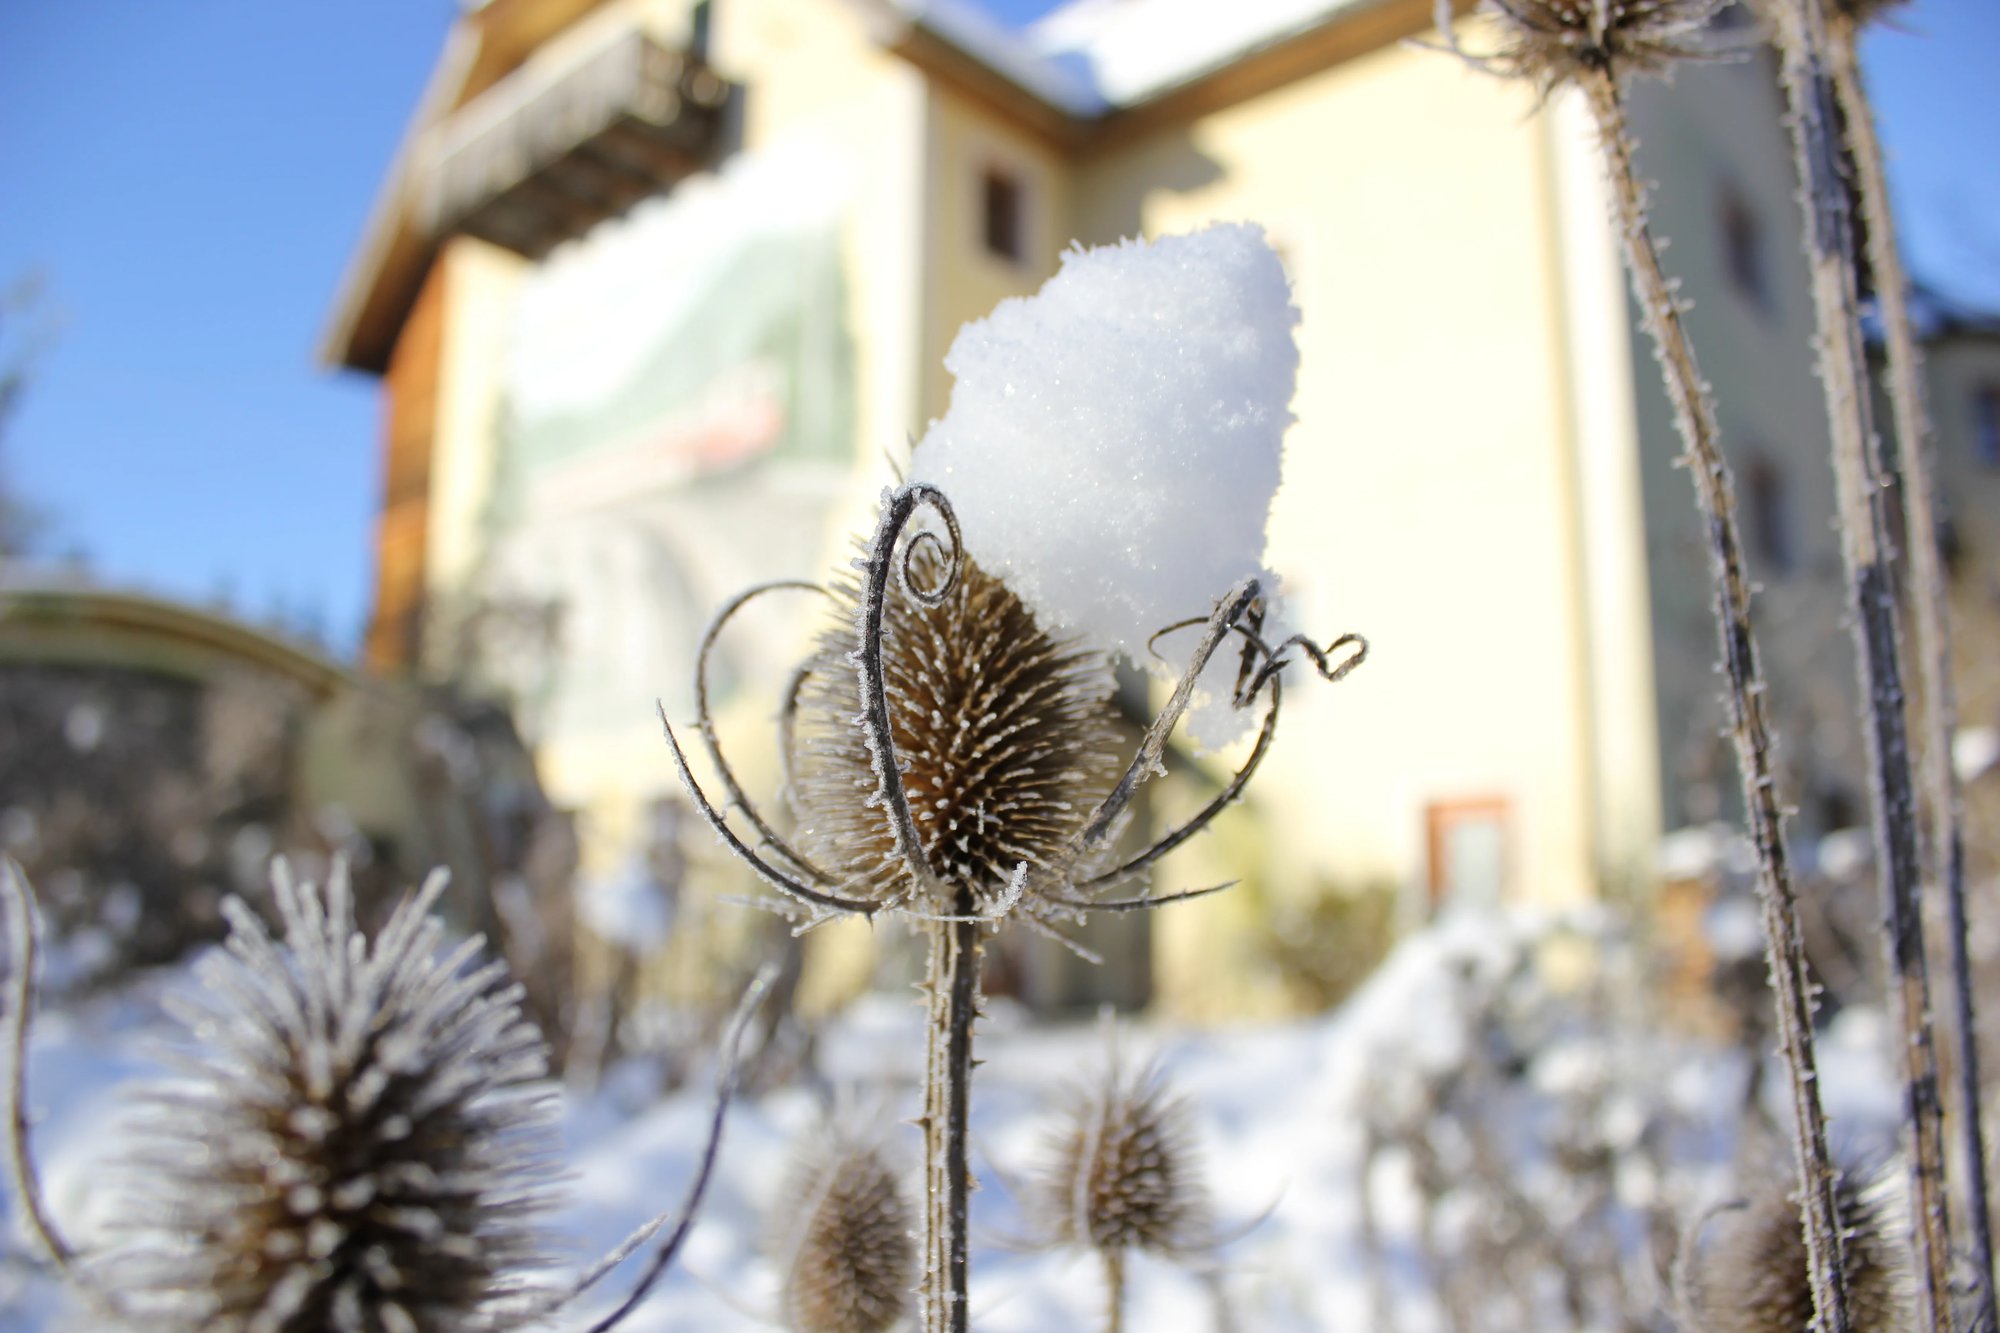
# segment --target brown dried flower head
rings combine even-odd
[[[1731,0],[1484,0],[1479,10],[1493,18],[1502,43],[1493,53],[1474,57],[1458,47],[1452,33],[1449,4],[1440,7],[1439,27],[1451,49],[1485,72],[1528,80],[1543,98],[1562,85],[1606,74],[1615,79],[1634,73],[1661,74],[1683,60],[1713,59],[1717,52],[1703,42],[1703,34],[1717,13]]]
[[[197,1044],[186,1059],[186,1077],[148,1091],[132,1159],[132,1237],[116,1271],[161,1329],[222,1333],[426,1333],[485,1328],[541,1258],[537,1215],[547,1206],[554,1142],[542,1040],[523,1018],[502,964],[471,965],[477,941],[449,950],[433,909],[445,883],[441,873],[401,906],[373,940],[358,932],[343,868],[325,890],[293,883],[281,867],[274,879],[285,938],[275,941],[245,905],[231,899],[228,950],[203,962],[206,1002],[181,1008]]]
[[[1101,1080],[1074,1088],[1047,1145],[1047,1159],[1028,1196],[1030,1222],[1045,1243],[1113,1253],[1138,1249],[1180,1258],[1215,1245],[1206,1194],[1200,1184],[1187,1098],[1172,1091],[1157,1064],[1126,1073],[1114,1055]]]
[[[1813,1326],[1813,1302],[1801,1211],[1786,1184],[1773,1180],[1760,1185],[1743,1206],[1717,1219],[1706,1242],[1688,1256],[1686,1297],[1707,1333],[1793,1333]],[[1910,1263],[1902,1210],[1889,1177],[1860,1178],[1848,1171],[1836,1187],[1836,1209],[1845,1236],[1842,1255],[1847,1287],[1850,1326],[1857,1330],[1895,1330],[1915,1327],[1915,1275]]]
[[[893,588],[883,609],[882,668],[891,732],[926,864],[941,885],[971,889],[977,910],[990,910],[1006,896],[1019,865],[1035,872],[1053,869],[1117,773],[1118,732],[1109,664],[1103,655],[1048,636],[1014,592],[967,557],[942,601],[933,606]],[[837,616],[821,638],[799,701],[797,761],[791,795],[799,816],[798,842],[807,859],[831,875],[847,895],[885,903],[915,902],[919,910],[949,914],[951,902],[925,902],[877,799],[874,758],[856,718],[864,706],[852,662],[860,647],[857,584],[836,584]],[[927,588],[944,584],[946,562],[933,546],[914,550],[909,575]]]
[[[779,1193],[770,1216],[768,1249],[783,1277],[783,1313],[786,1327],[797,1333],[882,1333],[906,1316],[916,1275],[916,1218],[898,1176],[880,1145],[830,1130],[808,1140]]]

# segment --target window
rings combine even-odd
[[[981,187],[984,248],[989,254],[1011,262],[1018,262],[1025,258],[1024,190],[1018,177],[1001,169],[989,168],[982,173]]]
[[[1747,474],[1751,542],[1757,555],[1769,573],[1789,573],[1796,565],[1797,554],[1791,492],[1784,473],[1768,459],[1759,457],[1750,462]]]
[[[1725,183],[1721,192],[1718,208],[1726,271],[1732,286],[1746,301],[1762,310],[1771,310],[1773,302],[1763,223],[1736,185]]]
[[[1978,462],[1987,467],[2000,468],[2000,385],[1988,384],[1979,388],[1973,395],[1972,416],[1974,454]]]
[[[690,13],[689,53],[696,62],[707,63],[711,38],[713,14],[712,0],[697,0]]]
[[[1430,882],[1433,908],[1452,906],[1491,908],[1506,901],[1508,802],[1501,797],[1432,803],[1426,811]]]

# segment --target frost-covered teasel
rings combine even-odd
[[[166,1329],[364,1333],[485,1328],[540,1260],[539,1216],[548,1201],[554,1138],[542,1040],[524,1019],[502,963],[475,964],[477,939],[446,950],[443,924],[430,914],[445,883],[438,872],[370,939],[357,930],[346,873],[337,866],[326,888],[294,882],[281,862],[273,875],[282,942],[239,899],[228,902],[228,946],[200,964],[203,997],[178,1009],[194,1042],[179,1061],[183,1075],[142,1092],[129,1164],[132,1235],[105,1266],[125,1303]]]
[[[1695,1326],[1707,1333],[1791,1333],[1814,1326],[1814,1301],[1801,1214],[1792,1189],[1780,1179],[1760,1181],[1748,1198],[1719,1210],[1691,1237],[1681,1263],[1680,1296]],[[1835,1193],[1844,1236],[1843,1259],[1849,1326],[1857,1330],[1896,1330],[1916,1327],[1916,1276],[1907,1242],[1908,1215],[1894,1179],[1885,1174],[1846,1172]]]
[[[1603,75],[1619,78],[1627,74],[1663,74],[1682,61],[1713,59],[1719,52],[1705,37],[1716,15],[1733,0],[1484,0],[1480,11],[1493,19],[1500,45],[1490,54],[1472,55],[1455,44],[1450,0],[1438,0],[1438,27],[1452,51],[1489,73],[1527,80],[1545,97],[1564,84],[1588,84]]]
[[[1136,1249],[1183,1259],[1214,1245],[1206,1193],[1199,1180],[1188,1098],[1174,1091],[1158,1064],[1123,1065],[1113,1048],[1102,1071],[1067,1090],[1028,1199],[1030,1220],[1039,1238],[1050,1245],[1084,1248],[1108,1254]]]
[[[916,1271],[916,1215],[907,1198],[899,1175],[883,1145],[835,1127],[815,1133],[805,1141],[769,1213],[766,1248],[781,1276],[783,1325],[795,1333],[883,1333],[905,1318]]]
[[[1159,894],[1126,889],[1239,796],[1274,738],[1285,668],[1302,659],[1331,681],[1359,664],[1367,645],[1353,634],[1325,646],[1266,629],[1273,615],[1263,538],[1297,366],[1289,288],[1276,255],[1254,227],[1215,227],[1188,237],[1072,253],[1040,297],[1011,302],[960,338],[950,362],[960,381],[949,415],[916,450],[913,481],[884,495],[875,531],[847,583],[764,585],[727,604],[702,642],[694,668],[698,730],[728,800],[719,806],[697,782],[670,723],[665,734],[697,809],[730,848],[780,894],[774,905],[808,928],[841,915],[901,914],[927,935],[930,1020],[923,1128],[927,1151],[918,1317],[926,1333],[967,1329],[969,1099],[981,953],[988,934],[1010,920],[1069,941],[1062,928],[1092,912],[1145,910],[1214,889]],[[741,787],[719,744],[708,709],[707,663],[718,634],[750,599],[778,590],[816,590],[834,605],[834,621],[796,674],[782,710],[780,746],[800,833],[787,841]],[[1204,729],[1211,742],[1262,716],[1253,746],[1219,794],[1185,823],[1121,860],[1111,854],[1140,783],[1163,770],[1167,742],[1202,684],[1226,723]],[[1169,700],[1123,764],[1115,756],[1109,668],[1116,653],[1143,660],[1167,630],[1192,646]]]

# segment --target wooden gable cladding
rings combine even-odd
[[[526,68],[509,75],[456,111],[441,129],[430,175],[427,224],[432,236],[466,233],[534,258],[698,170],[711,154],[731,87],[705,65],[636,28],[618,36],[552,79]]]
[[[446,264],[432,265],[393,351],[386,373],[383,466],[383,499],[377,522],[375,598],[364,650],[366,665],[380,673],[403,674],[417,665],[426,583],[426,551],[443,348]]]

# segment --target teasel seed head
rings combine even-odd
[[[1812,1327],[1814,1313],[1801,1210],[1786,1184],[1771,1180],[1760,1184],[1741,1207],[1717,1216],[1704,1243],[1687,1256],[1686,1297],[1707,1333],[1791,1333]],[[1836,1208],[1844,1236],[1842,1258],[1848,1292],[1849,1325],[1859,1333],[1879,1333],[1915,1327],[1915,1274],[1910,1260],[1905,1213],[1888,1174],[1865,1174],[1845,1172],[1836,1188]]]
[[[1494,20],[1502,43],[1492,54],[1465,57],[1487,72],[1527,80],[1544,98],[1559,87],[1593,75],[1662,74],[1681,61],[1711,59],[1718,53],[1702,41],[1705,29],[1730,0],[1485,0],[1480,9]],[[1440,6],[1439,24],[1447,42],[1452,42],[1449,4]]]
[[[203,998],[176,1009],[196,1043],[180,1060],[183,1076],[142,1092],[129,1171],[134,1206],[117,1273],[165,1329],[217,1333],[429,1333],[484,1328],[540,1259],[539,1215],[548,1202],[554,1145],[544,1050],[500,964],[473,965],[477,939],[446,951],[443,924],[430,913],[445,883],[441,871],[399,907],[372,941],[357,930],[345,868],[337,866],[326,889],[293,882],[281,864],[274,879],[283,943],[238,899],[226,904],[231,930],[225,950],[202,963]]]
[[[1116,777],[1119,738],[1107,657],[1045,634],[1017,595],[967,557],[941,604],[930,607],[892,583],[883,618],[883,677],[895,747],[927,866],[944,885],[970,888],[982,910],[1000,902],[1020,864],[1033,872],[1059,869],[1067,844]],[[859,647],[856,584],[836,585],[837,619],[821,636],[800,700],[792,800],[799,815],[801,850],[851,897],[943,914],[952,904],[921,902],[879,798],[872,756],[857,718],[863,707],[853,658]],[[910,574],[929,588],[944,582],[944,559],[928,545],[913,552]]]
[[[829,1129],[811,1137],[803,1146],[770,1213],[768,1249],[783,1278],[783,1310],[786,1327],[797,1333],[883,1333],[906,1316],[916,1277],[916,1217],[898,1175],[880,1144]]]
[[[1206,1194],[1199,1182],[1191,1124],[1191,1103],[1172,1089],[1156,1064],[1125,1072],[1114,1055],[1100,1080],[1072,1088],[1047,1144],[1045,1161],[1028,1194],[1029,1220],[1038,1238],[1049,1245],[1082,1248],[1113,1254],[1136,1248],[1179,1259],[1215,1245]]]

